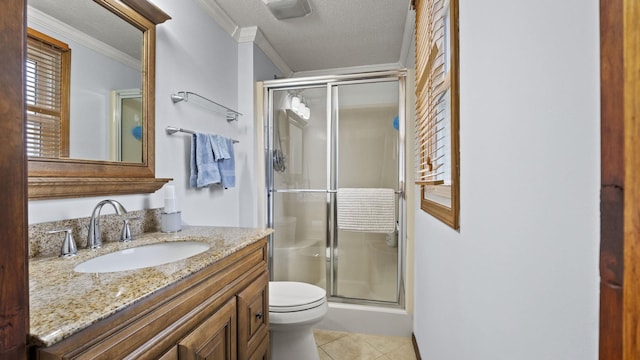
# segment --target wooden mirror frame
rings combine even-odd
[[[120,17],[143,32],[142,72],[143,106],[143,122],[145,129],[143,136],[143,155],[141,163],[127,163],[78,159],[52,159],[28,158],[28,195],[30,200],[128,194],[149,193],[156,191],[171,179],[155,178],[155,26],[169,19],[168,15],[154,5],[144,0],[93,0],[98,4]]]

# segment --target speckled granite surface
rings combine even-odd
[[[80,249],[77,256],[70,258],[47,257],[31,259],[29,265],[30,314],[30,335],[33,343],[42,346],[49,346],[151,294],[255,242],[271,233],[272,229],[261,229],[218,227],[185,227],[181,232],[168,234],[164,233],[147,233],[139,236],[129,243],[112,242],[104,243],[102,248],[94,250]],[[188,240],[205,241],[211,245],[210,249],[202,253],[186,259],[158,266],[141,269],[111,273],[92,274],[75,272],[74,267],[78,264],[95,257],[116,251],[137,246],[169,241],[186,241]]]
[[[29,258],[52,256],[58,256],[64,239],[64,233],[48,234],[49,230],[72,229],[72,233],[78,249],[86,248],[90,217],[81,218],[48,222],[29,225]],[[131,233],[134,239],[139,235],[144,233],[155,232],[160,230],[161,213],[162,209],[152,209],[131,211],[124,215],[117,215],[113,213],[113,209],[106,206],[100,218],[100,223],[103,242],[119,241],[125,218],[130,218],[130,227]]]

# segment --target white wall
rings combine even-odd
[[[414,330],[423,359],[448,360],[466,359],[483,360],[597,359],[598,354],[599,158],[599,95],[598,2],[594,0],[488,1],[460,0],[460,97],[461,191],[460,232],[453,231],[418,208],[415,213],[415,307]]]
[[[176,189],[177,208],[182,211],[183,222],[187,224],[230,226],[238,226],[244,213],[248,212],[246,201],[241,203],[240,194],[254,189],[255,175],[252,144],[254,140],[253,113],[240,117],[238,122],[229,123],[219,114],[190,102],[173,104],[170,99],[171,94],[178,91],[191,91],[201,94],[226,106],[243,112],[239,105],[246,109],[246,99],[253,105],[253,93],[247,93],[245,98],[239,90],[241,81],[245,88],[248,81],[253,85],[253,79],[240,79],[239,66],[254,66],[261,75],[268,69],[276,68],[263,56],[255,55],[245,59],[240,59],[238,43],[225,32],[193,1],[154,0],[153,2],[170,15],[171,19],[157,27],[156,52],[156,177],[173,178]],[[217,133],[240,140],[240,146],[236,147],[236,188],[225,190],[219,187],[196,189],[188,188],[189,169],[190,135],[178,133],[169,137],[165,132],[165,127],[170,125],[198,131]],[[101,198],[29,201],[29,224],[64,219],[90,216],[92,209]],[[147,194],[109,197],[121,201],[128,210],[163,207],[163,189],[154,194]],[[111,213],[112,209],[104,209],[104,213]]]
[[[252,176],[246,176],[241,179],[241,186],[242,190],[239,194],[239,226],[255,227],[262,223],[256,210],[260,203],[257,198],[260,193],[257,188],[263,182],[264,174],[257,171],[256,161],[259,157],[257,151],[261,151],[256,145],[260,143],[257,138],[256,119],[257,110],[254,103],[256,81],[268,80],[282,75],[277,68],[253,42],[243,42],[238,44],[238,109],[243,114],[239,128],[248,140],[236,145],[238,150],[242,150],[246,157],[243,171]]]
[[[237,85],[237,68],[238,64],[237,43],[231,38],[192,1],[155,0],[155,3],[173,18],[158,29],[158,42],[156,108],[156,156],[162,160],[156,162],[156,177],[173,177],[179,206],[182,211],[183,222],[190,224],[235,226],[238,222],[238,187],[224,190],[219,186],[196,189],[188,188],[189,171],[190,135],[178,133],[168,137],[164,132],[165,126],[176,126],[196,131],[216,133],[244,142],[248,139],[238,132],[238,126],[244,117],[237,122],[227,122],[224,115],[193,102],[171,103],[170,94],[177,91],[189,91],[197,93],[233,109],[237,109],[238,102]],[[246,156],[240,151],[235,151],[236,169],[243,169]],[[236,171],[236,184],[246,175]]]

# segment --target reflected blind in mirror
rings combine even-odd
[[[416,15],[416,93],[417,97],[416,110],[416,184],[425,185],[449,185],[451,181],[451,168],[449,144],[450,140],[448,119],[450,114],[450,104],[449,100],[450,86],[448,63],[448,42],[447,35],[448,15],[448,1],[442,0],[415,0],[414,4]]]
[[[27,119],[26,126],[26,148],[27,156],[53,158],[67,157],[69,153],[69,96],[70,50],[68,45],[39,32],[29,28],[27,43],[27,57],[25,66],[26,102]]]

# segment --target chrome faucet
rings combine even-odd
[[[127,212],[123,205],[118,202],[114,200],[103,200],[98,203],[94,209],[91,217],[89,227],[87,244],[87,248],[94,249],[102,247],[102,240],[100,226],[100,214],[102,206],[106,204],[111,204],[114,208],[117,214],[120,215],[126,214]]]

